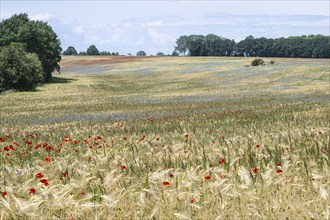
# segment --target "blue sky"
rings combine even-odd
[[[174,0],[164,1],[124,1],[76,1],[48,1],[44,0],[34,1],[24,0],[20,1],[8,0],[0,0],[0,13],[1,19],[5,19],[16,13],[28,13],[31,19],[47,21],[58,35],[61,41],[63,50],[72,45],[79,51],[86,51],[88,46],[94,44],[101,51],[119,52],[121,54],[135,54],[140,50],[144,50],[149,55],[159,52],[172,53],[177,38],[182,35],[199,34],[207,35],[211,33],[238,41],[243,39],[250,34],[256,37],[267,37],[271,38],[292,36],[308,34],[320,34],[329,35],[330,17],[329,18],[330,4],[328,0],[317,1],[279,0],[275,1],[263,0],[251,1],[247,0],[237,1],[233,0],[203,1],[180,1]]]

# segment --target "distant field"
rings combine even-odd
[[[330,59],[293,59],[265,58],[266,66],[250,67],[253,58],[184,57],[63,57],[61,64],[61,75],[54,75],[54,82],[38,87],[36,92],[6,93],[0,94],[0,161],[2,170],[0,177],[2,183],[0,201],[1,219],[32,218],[89,219],[93,218],[174,219],[305,219],[330,219],[329,125],[330,77]],[[38,172],[44,177],[37,178]]]

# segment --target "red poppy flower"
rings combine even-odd
[[[220,174],[219,177],[220,179],[224,179],[222,178],[226,177],[222,174]]]
[[[255,147],[257,148],[260,148],[260,145],[258,144],[257,143]]]
[[[4,151],[9,151],[10,149],[8,147],[4,147]]]
[[[37,173],[36,176],[36,178],[42,178],[44,175],[41,173]]]
[[[67,175],[67,173],[65,171],[61,173],[62,177],[66,177]]]
[[[160,140],[159,136],[157,139],[156,137],[156,141],[159,141]]]
[[[310,181],[314,182],[312,181],[315,181],[315,178],[311,177],[310,180]]]
[[[280,174],[284,172],[280,169],[279,169],[275,172],[279,174]]]
[[[36,193],[36,189],[35,188],[31,188],[29,191],[29,194],[35,194]]]
[[[77,145],[79,143],[77,142],[79,141],[75,140],[72,142]]]
[[[281,166],[282,164],[279,162],[276,163],[277,166]]]
[[[51,161],[51,158],[49,157],[47,157],[43,160],[48,163]]]
[[[185,136],[187,139],[189,135],[187,134],[185,134]]]
[[[211,178],[211,176],[209,175],[205,176],[204,177],[205,180],[210,180]]]
[[[166,181],[164,182],[163,183],[164,186],[169,186],[170,184],[171,183]]]
[[[173,173],[169,173],[169,175],[172,179],[174,176],[174,174]]]
[[[81,191],[83,192],[80,192],[80,195],[83,195],[81,196],[85,195],[85,192]]]
[[[209,167],[212,168],[215,166],[213,164],[209,164]]]
[[[222,136],[221,135],[221,139],[224,139],[226,137]]]
[[[3,198],[4,197],[7,195],[7,192],[1,192]]]
[[[193,196],[190,201],[192,203],[194,203],[196,200]]]
[[[125,170],[127,168],[124,164],[121,168],[123,170]]]
[[[46,186],[50,185],[49,184],[47,179],[41,179],[40,182],[44,184]]]
[[[221,159],[217,162],[220,164],[224,163],[226,161],[223,159]]]
[[[259,169],[257,168],[255,168],[252,170],[254,174],[257,174],[259,171]]]

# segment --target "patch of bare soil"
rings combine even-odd
[[[62,59],[61,64],[61,68],[66,67],[83,66],[100,65],[111,64],[127,62],[131,62],[143,60],[148,59],[155,58],[157,57],[147,57],[127,56],[121,56],[101,57],[91,57],[85,56],[87,57],[74,57],[74,59],[68,58],[66,58]]]

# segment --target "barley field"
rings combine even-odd
[[[252,58],[180,57],[63,57],[61,64],[61,75],[55,75],[51,83],[40,86],[33,92],[7,92],[0,94],[0,192],[0,219],[322,219],[330,219],[330,162],[329,135],[330,59],[265,59],[266,66],[250,67]]]

